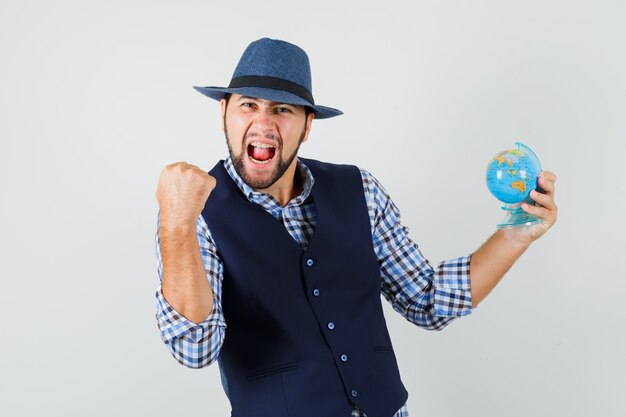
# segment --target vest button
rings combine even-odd
[[[311,267],[315,264],[314,263],[313,259],[310,258],[306,260],[306,265],[310,267]]]
[[[353,397],[357,397],[358,395],[358,393],[356,389],[352,389],[351,392],[351,396]]]
[[[346,354],[342,354],[340,357],[341,361],[343,362],[347,362],[348,360],[348,356]]]
[[[313,295],[316,297],[317,297],[321,294],[320,293],[319,289],[314,289],[313,291]]]
[[[333,330],[335,328],[335,324],[333,322],[329,322],[327,325],[328,329]]]

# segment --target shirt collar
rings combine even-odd
[[[256,203],[264,202],[269,199],[278,204],[278,203],[272,196],[267,193],[255,191],[239,176],[235,169],[230,156],[224,161],[225,169],[236,184],[246,197],[249,200]],[[287,205],[300,205],[309,197],[314,183],[314,179],[312,174],[308,167],[297,157],[297,169],[301,178],[304,178],[303,189],[302,193],[290,201]]]

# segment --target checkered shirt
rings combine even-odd
[[[400,224],[400,212],[380,183],[366,170],[360,169],[370,219],[374,249],[381,268],[381,291],[384,297],[398,313],[417,326],[430,330],[440,330],[457,318],[472,313],[469,269],[472,254],[441,262],[436,271],[422,255],[417,245],[408,237],[408,229]],[[211,234],[203,217],[199,215],[196,225],[201,254],[207,277],[214,294],[213,310],[202,323],[197,324],[188,320],[174,309],[163,296],[160,284],[156,292],[156,317],[162,340],[176,360],[189,368],[201,368],[214,362],[217,358],[224,339],[226,326],[221,305],[221,292],[224,269]],[[230,158],[223,162],[227,172],[250,201],[260,205],[273,216],[282,222],[290,234],[305,251],[315,228],[317,217],[314,202],[308,198],[315,183],[310,169],[298,158],[298,170],[304,180],[302,193],[293,199],[283,208],[272,195],[255,191],[238,176]],[[159,234],[159,215],[157,221],[155,237],[158,275],[162,280],[162,265]],[[392,417],[408,417],[409,413],[406,404]],[[350,417],[366,417],[364,412],[355,407]]]

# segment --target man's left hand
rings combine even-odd
[[[548,229],[554,225],[557,219],[557,208],[554,199],[556,176],[553,172],[547,171],[542,171],[538,179],[538,186],[545,192],[539,192],[536,190],[531,190],[530,197],[535,201],[535,205],[531,205],[526,203],[522,203],[522,209],[526,212],[542,219],[542,222],[531,226],[519,227],[509,230],[515,234],[515,238],[528,245],[543,235]]]

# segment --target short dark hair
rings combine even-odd
[[[312,108],[308,106],[304,106],[305,114],[305,118],[308,118],[309,114],[313,113],[313,109]],[[232,93],[226,93],[224,97],[223,97],[226,101],[225,109],[228,107],[229,101],[232,95]]]

